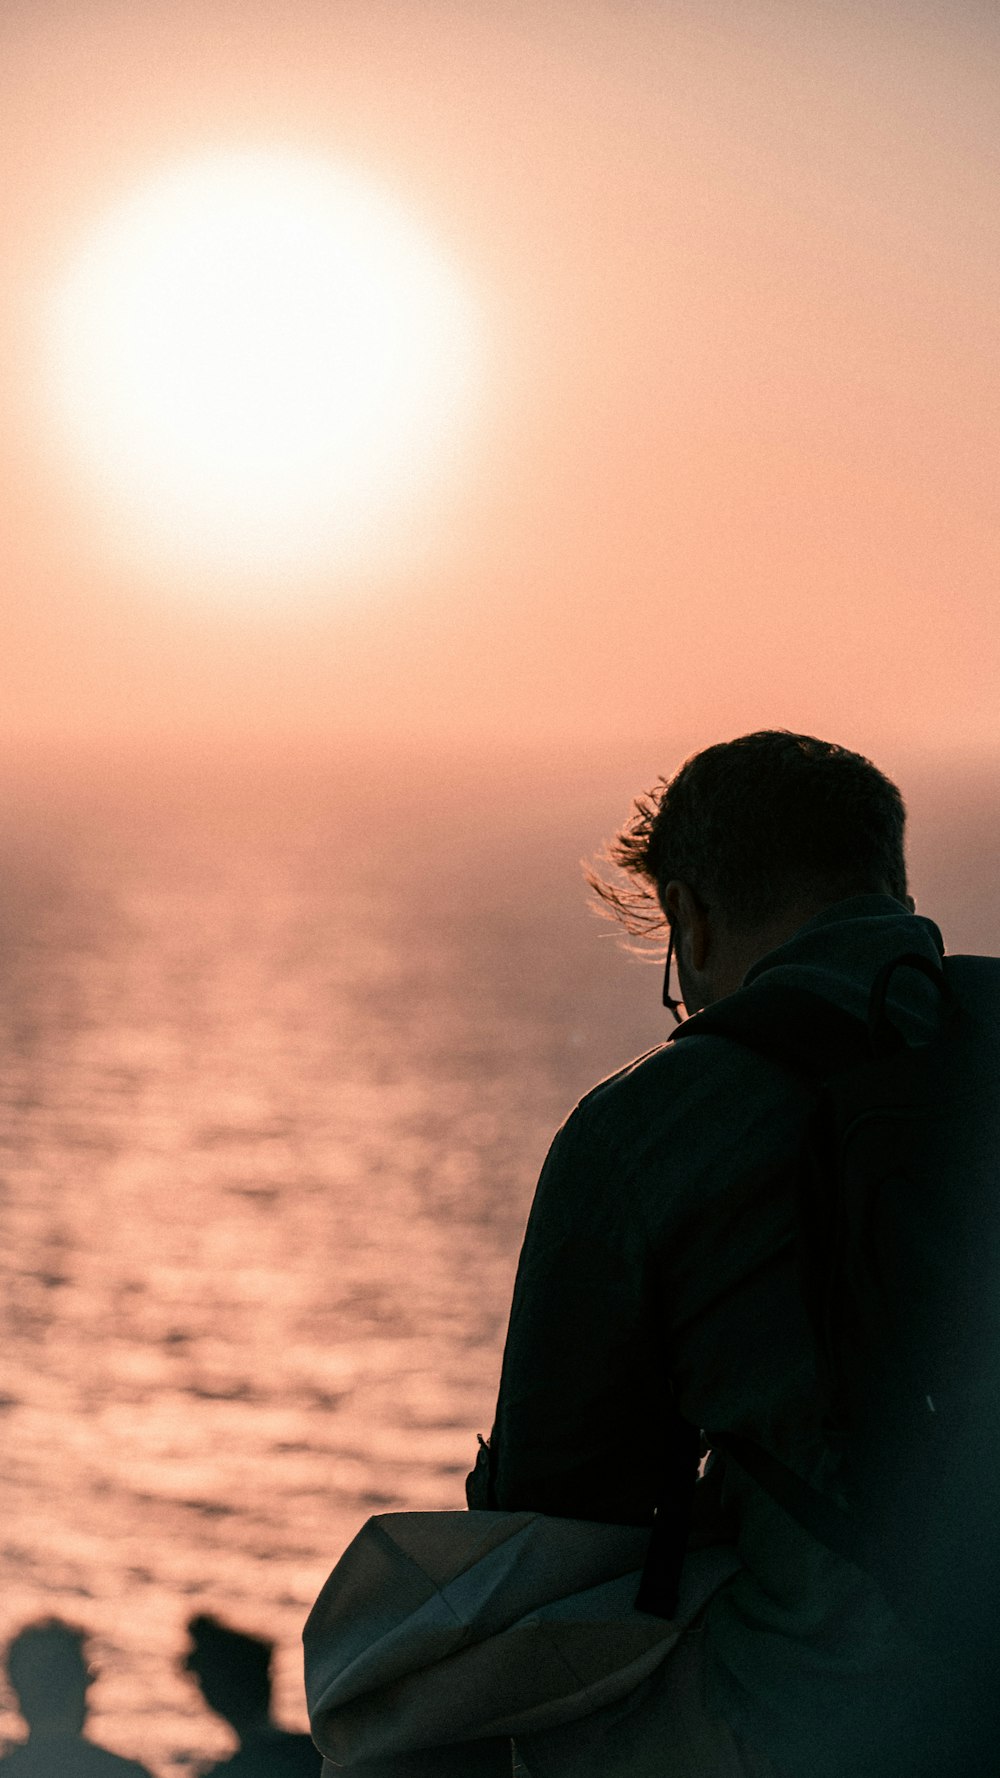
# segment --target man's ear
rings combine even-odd
[[[686,947],[691,968],[700,972],[705,966],[710,952],[711,932],[707,911],[690,885],[680,880],[672,880],[665,886],[662,905],[672,926],[686,938]]]

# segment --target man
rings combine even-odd
[[[232,1628],[209,1613],[194,1615],[187,1626],[192,1645],[184,1659],[184,1667],[194,1678],[208,1707],[232,1727],[238,1742],[237,1752],[207,1769],[203,1778],[281,1778],[318,1778],[322,1759],[308,1736],[284,1730],[271,1719],[273,1645],[268,1641]]]
[[[83,1733],[88,1712],[87,1695],[93,1676],[86,1658],[86,1633],[54,1617],[25,1626],[11,1641],[5,1658],[8,1678],[29,1731],[27,1740],[11,1748],[0,1761],[3,1778],[151,1778],[145,1766],[114,1754],[89,1740]]]
[[[493,1434],[468,1482],[468,1504],[638,1525],[671,1519],[685,1536],[699,1429],[751,1437],[815,1487],[829,1481],[813,1343],[796,1273],[794,1192],[797,1158],[813,1098],[807,1085],[769,1058],[707,1034],[658,1048],[592,1090],[557,1133],[540,1179],[518,1268]],[[706,749],[638,804],[608,856],[632,881],[625,886],[591,879],[602,901],[634,933],[667,930],[688,1015],[770,972],[864,1018],[874,977],[888,960],[913,951],[935,964],[944,952],[938,927],[915,914],[904,863],[904,806],[897,788],[863,757],[812,737],[766,730]],[[695,1492],[694,1535],[735,1539],[743,1566],[711,1599],[693,1630],[630,1704],[526,1742],[519,1751],[532,1778],[596,1778],[619,1772],[661,1778],[873,1778],[914,1768],[900,1752],[918,1683],[911,1644],[872,1579],[815,1539],[733,1460],[717,1455]],[[935,1030],[935,992],[915,971],[896,971],[887,1008],[902,1035],[917,1043]]]

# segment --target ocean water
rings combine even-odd
[[[478,1430],[488,1431],[516,1254],[531,1190],[551,1131],[588,1083],[661,1035],[655,976],[624,959],[585,912],[577,861],[602,829],[530,804],[530,776],[507,786],[390,764],[319,762],[263,773],[260,763],[124,771],[112,761],[63,774],[57,765],[9,777],[0,827],[0,1198],[3,1641],[25,1621],[55,1612],[94,1632],[93,1736],[165,1773],[223,1752],[230,1742],[177,1667],[187,1617],[204,1609],[277,1641],[278,1716],[304,1727],[299,1636],[306,1612],[334,1559],[372,1510],[460,1505]],[[0,1733],[19,1733],[9,1711]]]
[[[232,1743],[179,1669],[188,1617],[205,1609],[276,1641],[277,1714],[289,1727],[304,1727],[299,1636],[308,1607],[340,1551],[371,1511],[459,1506],[478,1431],[489,1428],[517,1250],[535,1178],[553,1129],[588,1085],[665,1035],[658,974],[625,955],[587,911],[578,869],[653,775],[646,762],[456,762],[261,755],[190,761],[44,760],[7,768],[0,803],[0,1422],[3,1426],[0,1641],[31,1619],[56,1613],[90,1630],[96,1668],[91,1735],[165,1775],[222,1755]],[[921,908],[942,921],[952,949],[1000,949],[993,773],[923,768],[912,795],[914,883]],[[16,1740],[21,1727],[11,1707],[0,1718],[0,1736]]]

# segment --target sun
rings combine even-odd
[[[113,542],[179,581],[213,577],[252,587],[319,573],[348,575],[372,567],[406,532],[407,516],[426,508],[459,457],[472,412],[481,351],[475,306],[453,261],[390,196],[355,173],[312,155],[272,149],[213,154],[174,164],[117,202],[87,237],[54,290],[45,315],[49,402],[77,473]]]

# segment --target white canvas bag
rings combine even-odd
[[[649,1529],[590,1523],[525,1512],[457,1511],[379,1515],[369,1519],[336,1565],[317,1600],[304,1629],[306,1690],[313,1737],[331,1768],[346,1770],[395,1755],[496,1737],[528,1734],[563,1725],[624,1697],[658,1666],[716,1589],[740,1566],[731,1545],[691,1551],[684,1562],[677,1615],[670,1621],[636,1610],[634,1602],[649,1539]]]

